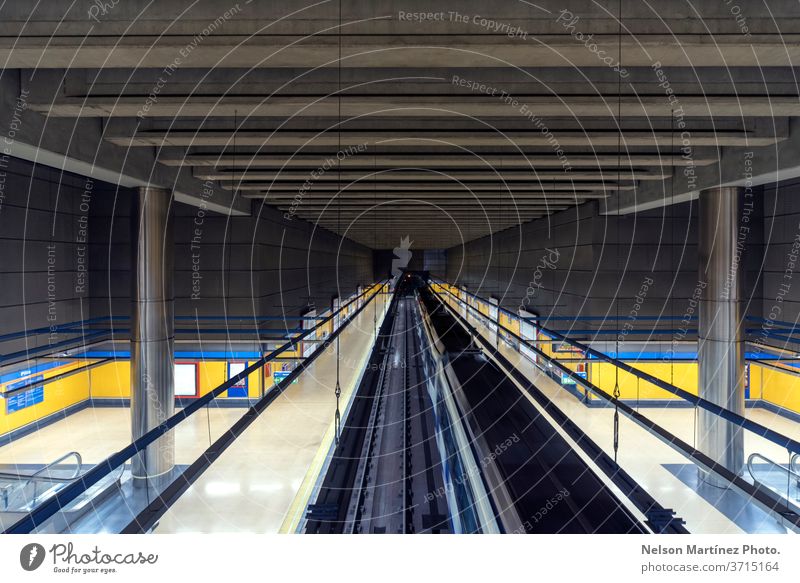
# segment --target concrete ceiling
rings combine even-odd
[[[153,183],[177,190],[181,201],[235,214],[258,213],[264,203],[375,248],[394,248],[405,235],[419,248],[445,248],[583,204],[594,204],[600,213],[628,213],[692,198],[702,188],[745,181],[752,184],[800,175],[799,91],[800,11],[796,1],[772,0],[762,3],[690,2],[682,0],[602,2],[583,1],[422,1],[222,2],[218,0],[98,3],[92,0],[56,0],[35,4],[18,0],[0,6],[0,59],[4,63],[2,124],[12,124],[14,104],[24,97],[27,118],[14,147],[30,156],[35,147],[74,170],[83,168],[126,185]]]

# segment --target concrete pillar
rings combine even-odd
[[[699,199],[699,279],[706,284],[701,293],[700,302],[698,336],[699,394],[703,398],[741,415],[745,413],[744,390],[745,365],[742,304],[744,271],[741,252],[737,253],[742,215],[744,189],[737,187],[722,187],[701,191]],[[698,419],[698,444],[701,451],[736,474],[742,474],[744,463],[744,446],[742,429],[700,408]],[[724,482],[701,470],[701,479],[716,486],[725,486]]]
[[[131,352],[131,400],[132,438],[136,439],[174,414],[174,379],[173,356],[174,349],[173,228],[170,191],[151,187],[143,187],[138,190],[133,207],[131,235],[132,259]],[[174,434],[169,432],[132,459],[133,484],[157,486],[168,477],[174,465]]]

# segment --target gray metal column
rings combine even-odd
[[[700,192],[699,201],[699,279],[707,285],[701,291],[698,334],[699,392],[701,397],[741,415],[745,413],[744,390],[744,378],[745,368],[742,306],[744,270],[741,254],[736,255],[742,217],[744,189],[736,187],[721,187]],[[700,408],[698,420],[698,443],[701,451],[737,474],[742,474],[744,462],[744,446],[742,429]],[[701,470],[701,479],[716,486],[724,486],[725,482]]]
[[[173,362],[174,340],[173,243],[173,227],[170,190],[143,187],[138,190],[133,207],[131,235],[132,259],[131,362],[131,399],[132,437],[136,439],[174,414],[174,375]],[[174,434],[169,432],[132,459],[132,471],[135,485],[160,485],[159,478],[165,478],[174,466]]]

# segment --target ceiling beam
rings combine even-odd
[[[452,168],[465,167],[472,169],[483,166],[494,168],[519,168],[528,170],[539,167],[563,168],[563,161],[556,157],[522,153],[503,155],[492,154],[458,155],[378,155],[362,154],[336,161],[335,152],[331,152],[332,159],[321,154],[229,154],[221,153],[217,155],[199,154],[190,154],[180,157],[165,155],[159,158],[159,162],[168,166],[243,167],[262,170],[301,167],[317,169],[339,163],[343,167],[381,168],[392,167],[422,167],[435,168],[448,167]],[[661,154],[635,154],[626,152],[622,154],[570,155],[568,161],[573,168],[582,167],[596,168],[641,166],[645,168],[694,165],[704,166],[716,163],[717,157],[701,156],[688,161],[679,155]]]
[[[547,213],[544,209],[533,209],[511,213],[497,213],[488,209],[464,210],[450,210],[430,208],[428,209],[406,210],[407,211],[396,210],[383,213],[369,210],[365,211],[359,211],[339,212],[335,209],[330,209],[329,212],[317,210],[304,210],[297,215],[305,218],[313,217],[337,224],[340,214],[343,220],[356,219],[367,221],[391,221],[403,217],[413,217],[422,219],[432,215],[431,222],[439,222],[438,214],[444,219],[476,217],[509,222],[517,222],[521,218],[532,216],[540,216]]]
[[[527,184],[523,185],[513,184],[470,184],[466,185],[450,184],[435,185],[415,184],[381,184],[380,191],[391,192],[398,196],[402,193],[407,193],[411,196],[424,192],[428,193],[451,192],[461,193],[490,191],[509,196],[519,192],[534,192],[557,191],[567,192],[580,191],[590,192],[599,191],[634,190],[636,186],[592,182],[588,183],[556,183],[551,182],[544,184]],[[245,195],[243,196],[262,198],[272,193],[281,194],[298,195],[303,188],[303,183],[284,184],[280,183],[247,183],[236,181],[220,181],[220,187],[231,190],[254,191],[264,191],[259,195]],[[375,186],[368,182],[343,184],[340,190],[338,184],[314,183],[307,192],[375,192]]]
[[[391,130],[344,132],[339,137],[336,132],[296,131],[244,130],[234,132],[227,130],[178,130],[168,131],[144,130],[132,135],[112,135],[105,139],[116,145],[126,147],[210,146],[264,147],[272,146],[300,148],[322,146],[348,147],[385,146],[444,146],[547,147],[552,148],[554,143],[560,147],[670,147],[681,144],[681,134],[662,130],[650,131],[623,130],[622,135],[614,131],[588,130],[584,132],[571,130],[561,131],[554,129],[551,137],[539,131],[515,132],[490,132],[480,131],[458,132],[424,132],[416,130],[398,131]],[[782,140],[784,136],[763,136],[741,131],[701,131],[691,131],[691,143],[692,147],[749,146],[772,145]]]
[[[460,201],[455,203],[438,201],[416,201],[412,203],[398,204],[394,201],[382,204],[374,204],[367,202],[356,204],[342,204],[336,201],[331,201],[327,204],[317,203],[305,203],[295,208],[305,210],[323,210],[340,209],[344,210],[399,209],[431,208],[452,209],[502,209],[506,211],[513,211],[517,209],[531,209],[564,208],[575,205],[564,204],[564,200],[557,204],[536,203],[526,202],[515,204],[507,204],[502,207],[495,204],[485,205],[480,201],[473,201],[473,204],[466,204]],[[277,208],[286,208],[292,206],[282,202]]]
[[[59,97],[52,103],[31,103],[29,109],[54,117],[237,117],[241,119],[256,117],[274,117],[278,118],[309,117],[351,118],[372,115],[384,117],[520,117],[526,111],[535,112],[539,118],[554,117],[578,118],[593,117],[615,118],[620,117],[673,117],[675,107],[661,95],[625,96],[619,104],[615,96],[512,95],[516,105],[495,97],[480,95],[372,96],[342,95],[340,111],[337,96],[290,96],[284,95],[252,96],[212,96],[189,94],[185,95],[162,95],[145,109],[143,104],[148,102],[148,96],[119,95],[114,97]],[[679,104],[683,117],[777,117],[800,116],[800,100],[790,96],[681,96]]]
[[[532,214],[539,215],[543,213],[545,209],[534,209],[511,213],[501,213],[490,209],[456,210],[438,209],[434,207],[423,209],[394,210],[380,211],[371,210],[363,211],[359,210],[339,211],[335,208],[327,210],[304,210],[298,211],[298,215],[311,216],[326,216],[335,222],[340,214],[343,217],[368,217],[370,221],[375,218],[383,218],[390,220],[400,217],[432,217],[436,215],[447,217],[485,216],[505,219],[513,222],[519,216]]]
[[[414,201],[426,202],[435,201],[446,203],[463,203],[490,202],[498,204],[508,203],[530,204],[534,203],[551,204],[556,202],[581,204],[586,201],[598,199],[603,197],[582,194],[574,195],[562,193],[558,194],[524,193],[511,196],[507,193],[502,194],[482,193],[478,195],[472,195],[456,193],[436,193],[417,197],[405,196],[393,196],[382,193],[373,196],[368,193],[360,193],[364,196],[357,196],[345,193],[339,195],[333,194],[321,194],[307,195],[300,197],[291,194],[276,196],[257,196],[270,204],[320,204],[333,201],[337,204],[367,204],[404,203]],[[247,198],[253,198],[252,195],[243,195]]]
[[[475,34],[474,27],[466,33],[419,36],[412,34],[345,36],[339,50],[339,39],[335,34],[320,35],[317,29],[309,36],[259,34],[232,35],[210,34],[180,61],[182,67],[207,68],[295,67],[299,68],[334,67],[338,64],[337,51],[341,50],[341,66],[351,68],[457,67],[462,68],[496,67],[511,63],[518,67],[598,67],[598,51],[614,56],[621,46],[625,67],[649,67],[656,61],[664,67],[790,67],[800,61],[800,34],[753,34],[744,43],[738,34],[717,35],[709,42],[708,34],[651,34],[619,37],[615,34],[592,34],[592,44],[598,48],[593,52],[567,34],[548,35],[545,42],[515,42],[504,34]],[[36,36],[14,35],[0,37],[0,59],[6,69],[45,68],[68,69],[127,68],[165,68],[170,66],[187,46],[187,36],[173,35],[166,28],[155,34],[100,35],[87,28],[85,33],[64,34],[57,28]],[[395,10],[369,11],[373,23],[376,16],[397,17]],[[94,27],[94,21],[84,16],[82,25]]]
[[[621,171],[617,172],[548,172],[536,173],[503,171],[488,168],[481,172],[418,172],[398,170],[355,172],[349,171],[340,173],[334,168],[322,173],[318,169],[312,171],[318,175],[314,177],[311,172],[302,172],[284,171],[279,173],[258,171],[234,172],[195,172],[195,177],[202,180],[246,181],[266,180],[279,182],[292,180],[320,182],[363,180],[374,182],[403,181],[453,181],[488,180],[493,179],[499,182],[531,181],[529,182],[544,181],[607,180],[663,180],[669,176],[663,173]]]

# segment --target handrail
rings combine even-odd
[[[747,466],[748,471],[754,482],[764,484],[756,478],[753,469],[753,460],[759,458],[776,467],[787,474],[788,478],[794,477],[800,485],[800,474],[792,470],[792,465],[798,456],[797,454],[793,455],[787,467],[785,467],[777,462],[774,461],[759,453],[755,452],[748,457]]]
[[[700,468],[717,475],[764,510],[778,517],[781,523],[796,532],[800,532],[800,515],[786,508],[785,502],[775,497],[774,493],[766,493],[763,489],[759,489],[694,447],[666,430],[625,403],[617,399],[564,365],[557,359],[548,355],[536,347],[528,343],[514,332],[506,329],[511,336],[528,345],[540,357],[602,399],[618,408],[619,412],[650,433],[686,457]],[[476,329],[463,317],[457,316],[471,332],[478,334]],[[456,308],[448,305],[448,309],[455,313]],[[476,309],[466,304],[470,309]],[[438,299],[444,304],[444,300]]]
[[[82,456],[76,451],[71,451],[47,465],[34,472],[21,488],[25,488],[32,480],[34,484],[33,496],[31,502],[31,506],[35,506],[36,501],[38,497],[38,484],[39,480],[36,479],[41,473],[55,466],[60,462],[71,457],[76,458],[76,470],[72,477],[73,481],[80,473],[82,462]]]
[[[0,479],[16,479],[20,481],[25,480],[25,484],[16,488],[21,490],[31,482],[35,482],[35,487],[33,497],[28,505],[29,509],[34,507],[38,497],[36,486],[40,482],[44,482],[58,484],[69,484],[81,479],[87,474],[82,475],[79,473],[82,466],[82,458],[78,452],[70,452],[57,460],[42,468],[33,474],[17,474],[6,472],[0,472]],[[44,470],[73,455],[75,456],[78,462],[75,474],[71,477],[64,478],[51,476],[43,477],[37,475]],[[7,508],[9,495],[8,490],[14,486],[9,485],[1,490]],[[116,480],[119,481],[124,473],[125,465],[122,464]]]
[[[792,369],[780,366],[771,362],[761,359],[754,359],[750,361],[759,366],[785,374],[792,376],[800,376],[800,369],[793,367]]]
[[[683,526],[684,521],[674,517],[674,512],[663,507],[623,469],[594,441],[549,398],[514,365],[464,317],[457,313],[457,309],[449,305],[436,295],[437,301],[448,310],[457,322],[471,333],[486,353],[496,360],[497,364],[551,417],[553,423],[564,431],[572,440],[594,463],[623,493],[647,519],[647,523],[655,532],[688,533]],[[556,361],[556,366],[568,371],[565,367]],[[521,338],[514,333],[510,332],[511,337]],[[575,373],[570,371],[572,377],[576,377]],[[550,357],[541,353],[546,358]],[[547,373],[548,369],[542,369]]]
[[[17,491],[23,491],[30,483],[34,482],[34,488],[32,497],[29,506],[34,506],[38,497],[38,483],[43,482],[60,484],[67,484],[72,482],[79,476],[82,465],[82,458],[78,451],[72,451],[65,454],[37,470],[32,474],[20,474],[9,472],[0,472],[0,479],[16,480],[21,483],[15,486],[11,485],[3,489],[3,494],[6,505],[8,505],[9,491],[12,487]],[[76,468],[74,474],[69,477],[41,476],[42,473],[56,466],[63,461],[71,457],[75,457],[76,461]]]
[[[769,428],[726,409],[718,405],[682,389],[634,367],[587,346],[564,335],[545,328],[539,325],[539,329],[557,340],[566,342],[575,347],[585,354],[607,362],[668,392],[672,393],[693,404],[712,413],[717,416],[754,433],[786,449],[790,452],[800,454],[800,442]],[[511,334],[516,334],[498,322],[498,326]],[[461,301],[458,297],[447,289],[443,288],[446,293]],[[537,350],[535,346],[523,339],[519,339],[528,346]],[[476,298],[480,298],[469,292],[465,292]],[[472,309],[477,310],[472,306],[465,304]],[[507,309],[503,311],[510,313]]]
[[[213,443],[187,468],[159,493],[159,495],[122,530],[120,534],[138,534],[150,532],[164,514],[227,449],[266,409],[301,374],[321,355],[342,332],[369,304],[377,295],[383,295],[381,291],[377,291],[358,306],[358,303],[353,313],[347,315],[336,328],[323,345],[316,348],[297,368],[293,369],[287,377],[275,385],[275,388],[262,397],[237,421]],[[363,294],[360,294],[341,308],[345,309],[354,301],[358,301]]]
[[[79,476],[82,463],[82,458],[78,451],[72,451],[62,456],[56,460],[44,466],[32,474],[25,474],[9,472],[0,472],[0,479],[8,479],[13,480],[26,481],[26,484],[33,481],[44,482],[65,483],[69,483],[73,481]],[[75,474],[70,477],[56,477],[54,476],[40,477],[39,474],[48,469],[58,464],[62,461],[73,456],[76,458],[77,466]]]
[[[71,451],[52,462],[48,464],[31,474],[30,478],[34,478],[43,472],[57,465],[62,461],[71,457],[76,458],[76,471],[72,477],[73,479],[79,475],[82,464],[82,457],[78,451]]]
[[[38,508],[32,511],[5,530],[4,534],[28,534],[110,473],[116,468],[153,443],[162,436],[250,374],[259,370],[278,355],[297,346],[304,338],[315,332],[352,303],[373,291],[373,297],[380,293],[383,282],[378,282],[340,307],[337,311],[307,330],[271,352],[227,380],[208,393],[194,401],[119,451],[99,463],[85,474],[62,489]],[[341,323],[340,328],[354,316],[352,314],[348,319]],[[291,374],[281,384],[293,378]]]
[[[617,321],[628,317],[626,316],[617,316],[609,314],[602,316],[555,316],[549,315],[543,320],[547,322],[564,321]],[[643,321],[659,321],[684,320],[686,317],[660,315],[662,316],[639,316],[636,320]],[[544,330],[541,324],[542,318],[537,317],[533,318],[523,318],[510,310],[501,306],[497,305],[498,310],[504,313],[511,317],[522,320],[536,322],[538,326]],[[789,327],[792,332],[800,329],[796,324],[775,320],[774,324],[783,326],[773,328],[773,332],[785,331]],[[487,299],[472,293],[463,288],[458,288],[468,295],[484,303],[489,303]],[[454,287],[459,287],[431,275],[430,279],[438,284]],[[766,322],[765,319],[753,316],[746,316],[745,318],[752,321]],[[696,321],[698,316],[690,316],[689,321]],[[656,332],[663,333],[667,331],[655,329]],[[780,339],[789,339],[782,336],[776,336]],[[752,332],[758,329],[752,328],[747,330]],[[746,341],[752,343],[752,338]]]

